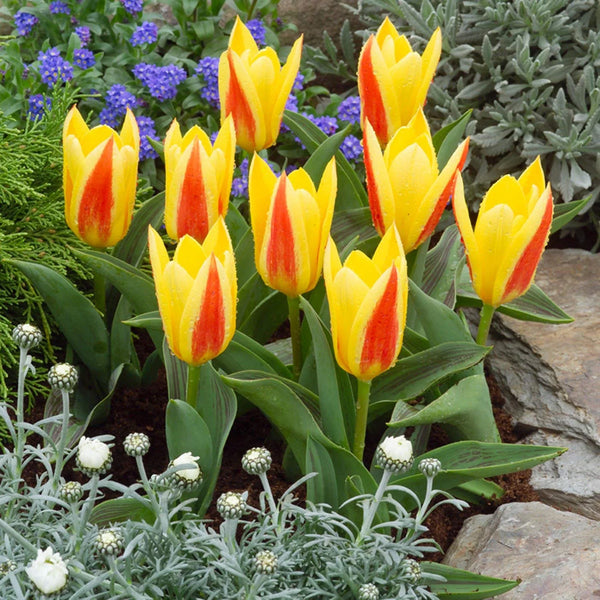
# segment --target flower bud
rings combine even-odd
[[[101,475],[105,473],[109,470],[112,463],[112,455],[108,445],[100,440],[89,438],[82,436],[79,442],[76,463],[79,469],[84,473],[90,477],[94,475]]]
[[[38,345],[42,339],[42,333],[36,326],[28,324],[20,324],[13,329],[12,334],[12,338],[22,349],[28,350]]]
[[[242,468],[248,473],[252,475],[258,475],[266,473],[270,468],[272,461],[271,453],[265,447],[254,447],[247,451],[242,458]]]
[[[378,464],[385,469],[397,474],[407,471],[412,465],[413,460],[412,443],[402,435],[397,437],[390,436],[385,438],[377,447],[375,459]]]
[[[48,372],[48,381],[51,387],[54,389],[66,390],[68,392],[72,392],[78,380],[78,373],[75,367],[67,363],[60,363],[52,366]]]
[[[68,571],[66,564],[59,553],[54,553],[52,547],[48,547],[43,551],[38,548],[37,556],[25,570],[30,579],[39,591],[46,595],[50,595],[59,591],[65,586],[67,581]]]
[[[264,574],[271,574],[276,570],[278,561],[277,557],[272,551],[268,550],[262,550],[256,554],[254,559],[257,571]]]
[[[442,467],[441,463],[438,459],[434,458],[425,458],[420,461],[418,465],[418,469],[427,477],[435,477],[440,471]]]
[[[420,580],[422,575],[422,571],[420,566],[418,562],[412,559],[408,558],[403,562],[404,576],[408,579],[410,583],[416,584]]]
[[[17,566],[15,562],[11,560],[5,560],[7,561],[0,562],[0,576],[4,576],[8,574],[10,572],[16,570]]]
[[[194,464],[195,466],[188,468],[180,469],[173,473],[171,480],[172,484],[182,489],[191,489],[201,484],[202,483],[203,477],[202,471],[196,462],[199,458],[198,456],[194,456],[189,452],[185,452],[169,463],[169,467],[184,465]]]
[[[247,509],[246,500],[242,494],[230,491],[220,495],[217,501],[216,508],[220,515],[225,519],[240,519]]]
[[[112,527],[99,531],[93,543],[95,549],[100,553],[105,556],[109,555],[113,556],[122,552],[124,547],[124,540],[122,532],[119,528]]]
[[[367,583],[360,586],[358,593],[358,600],[378,600],[380,596],[379,590],[375,585],[371,583]]]
[[[82,486],[79,482],[73,481],[68,481],[60,486],[58,493],[59,497],[63,500],[67,502],[74,503],[78,502],[83,496],[83,490]]]
[[[149,451],[150,445],[149,437],[143,433],[135,432],[127,435],[123,443],[124,449],[127,454],[132,457],[145,455]]]

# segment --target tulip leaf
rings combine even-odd
[[[109,335],[101,316],[90,300],[78,291],[67,278],[43,265],[24,261],[4,259],[8,262],[16,266],[26,275],[43,298],[68,342],[80,359],[87,367],[106,393],[110,374]]]
[[[368,205],[368,199],[367,194],[355,170],[339,150],[335,153],[338,176],[338,191],[336,205],[340,208],[355,208]],[[297,113],[286,110],[284,114],[283,121],[300,139],[311,155],[320,145],[329,137],[307,118]]]
[[[589,195],[584,198],[579,200],[574,200],[567,203],[556,204],[554,207],[554,213],[550,233],[554,233],[559,230],[568,223],[580,213],[590,201],[592,195]]]
[[[125,365],[125,369],[129,365],[130,368],[137,369],[137,381],[131,383],[134,385],[139,385],[139,363],[132,340],[130,327],[123,322],[131,316],[131,309],[130,304],[124,296],[121,296],[115,310],[111,326],[110,339],[110,346],[111,370],[120,364]]]
[[[445,578],[444,583],[437,580],[426,581],[432,593],[440,600],[480,600],[500,595],[516,587],[520,581],[506,580],[480,575],[439,563],[424,561],[420,563],[424,573],[424,579],[427,580],[427,573]]]
[[[371,401],[392,400],[401,400],[406,401],[421,395],[429,388],[449,375],[468,368],[482,361],[490,349],[471,342],[446,342],[400,360],[391,368],[373,380],[371,391]]]
[[[341,394],[338,384],[338,372],[332,350],[332,344],[331,339],[324,325],[313,308],[307,300],[301,297],[300,304],[309,327],[312,340],[312,347],[315,356],[318,391],[323,432],[337,445],[349,449],[348,433],[353,431],[353,418],[355,410],[352,396],[347,397]]]
[[[479,479],[463,483],[453,489],[453,496],[466,501],[470,504],[483,504],[495,498],[499,499],[505,494],[505,490],[497,484],[491,481],[484,479]]]
[[[130,265],[136,267],[140,264],[142,259],[146,252],[148,235],[148,226],[152,225],[156,230],[162,222],[164,211],[164,192],[161,192],[143,203],[133,216],[132,221],[127,234],[114,248],[112,255]]]
[[[123,522],[128,520],[137,521],[145,521],[151,524],[155,521],[156,517],[150,507],[150,501],[134,498],[116,498],[102,502],[94,507],[90,515],[89,522],[100,527],[108,526],[112,523]]]
[[[467,125],[470,119],[473,109],[469,109],[457,120],[443,128],[434,135],[432,140],[436,152],[438,164],[438,169],[441,171],[461,142]]]
[[[188,365],[173,354],[170,349],[165,335],[163,342],[163,355],[165,367],[169,399],[186,399],[186,394],[188,371]]]
[[[350,243],[357,237],[363,241],[379,237],[374,227],[370,210],[368,207],[342,211],[336,211],[333,218],[331,230],[331,234],[338,247],[342,248]]]
[[[303,473],[307,473],[306,464],[306,455],[307,441],[309,437],[326,445],[331,443],[323,433],[313,415],[297,394],[285,383],[266,374],[250,372],[243,372],[228,376],[222,376],[225,383],[256,406],[279,431],[284,437]]]
[[[351,130],[351,126],[349,124],[347,127],[322,141],[306,162],[303,167],[310,177],[317,188],[326,166],[337,151],[345,138]]]
[[[492,410],[487,383],[483,374],[477,374],[462,379],[433,401],[412,415],[397,421],[393,413],[389,427],[405,427],[438,423],[444,423],[446,431],[450,437],[456,440],[467,439],[496,443],[499,439]]]
[[[159,311],[155,310],[132,317],[123,322],[128,325],[142,328],[162,331],[163,329],[162,322]]]

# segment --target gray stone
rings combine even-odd
[[[445,564],[489,576],[522,581],[520,585],[501,596],[501,600],[592,600],[600,597],[600,543],[600,523],[575,514],[557,510],[538,502],[504,504],[492,515],[479,515],[468,519],[444,559]]]

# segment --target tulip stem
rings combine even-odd
[[[257,0],[253,0],[251,5],[248,11],[247,16],[247,20],[251,20],[253,14],[257,4]]]
[[[197,396],[201,373],[201,365],[197,366],[188,365],[187,387],[186,392],[186,400],[188,404],[195,408],[196,408],[197,404]]]
[[[296,297],[287,297],[288,304],[290,331],[292,347],[293,365],[293,372],[295,379],[298,379],[300,375],[302,364],[302,354],[300,332],[301,332],[300,319],[300,296]]]
[[[493,316],[495,312],[495,307],[485,304],[483,304],[480,314],[480,321],[477,335],[476,342],[481,345],[486,345],[487,339],[491,324]]]
[[[357,379],[358,387],[355,426],[353,446],[353,453],[358,459],[362,461],[364,452],[368,415],[370,393],[371,381],[364,381]]]

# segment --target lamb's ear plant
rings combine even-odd
[[[69,449],[69,396],[77,382],[75,372],[68,364],[55,367],[49,379],[52,386],[62,393],[64,413],[32,424],[22,420],[24,379],[31,366],[30,351],[41,336],[37,330],[27,325],[16,327],[14,337],[20,347],[19,400],[16,410],[1,402],[0,415],[12,434],[13,452],[4,447],[0,460],[0,495],[2,499],[0,557],[0,582],[5,600],[15,600],[40,594],[57,598],[149,599],[160,597],[181,600],[196,597],[219,599],[232,597],[257,598],[381,599],[401,596],[424,600],[486,598],[513,588],[517,583],[469,573],[422,560],[439,547],[427,537],[423,521],[438,505],[451,503],[461,510],[466,504],[435,488],[433,479],[444,470],[437,459],[425,459],[417,465],[427,484],[422,496],[409,488],[390,484],[390,479],[406,470],[412,463],[411,443],[403,438],[387,438],[377,451],[377,463],[384,473],[374,494],[361,494],[348,500],[361,516],[357,524],[325,504],[300,506],[293,493],[316,474],[308,474],[292,485],[279,499],[274,497],[267,477],[272,458],[266,448],[252,448],[242,457],[243,469],[259,477],[263,487],[258,506],[249,505],[246,493],[224,492],[216,502],[222,524],[208,523],[190,508],[204,483],[198,457],[186,452],[172,460],[166,472],[148,475],[144,459],[150,445],[146,434],[130,433],[123,442],[126,453],[138,464],[139,482],[127,488],[110,478],[112,458],[110,437],[80,438],[77,448]],[[135,519],[120,520],[113,507],[120,502],[140,505]],[[83,484],[65,478],[64,466],[71,460],[86,478]],[[394,498],[399,493],[411,496],[418,508],[415,516]],[[114,501],[98,504],[105,490],[120,496]],[[49,426],[59,430],[58,442],[47,432]],[[23,478],[24,468],[33,476]],[[35,433],[36,445],[29,443]]]

